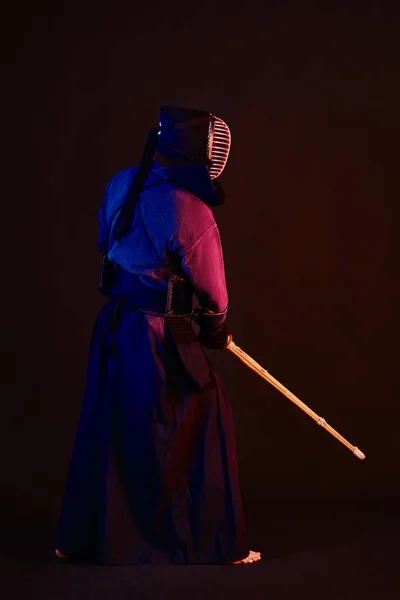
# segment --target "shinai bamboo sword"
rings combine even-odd
[[[266,370],[234,343],[230,335],[226,348],[232,352],[236,356],[248,367],[269,383],[295,404],[314,420],[317,424],[325,429],[339,441],[343,444],[358,458],[362,460],[365,459],[365,454],[349,442],[332,427],[323,418],[318,415],[285,387]]]

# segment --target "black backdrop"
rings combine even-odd
[[[201,3],[148,3],[116,2],[37,4],[26,10],[15,5],[3,24],[3,129],[6,133],[2,203],[3,227],[1,384],[2,516],[10,528],[55,530],[84,388],[88,345],[94,320],[104,301],[96,290],[100,261],[96,218],[105,184],[115,172],[138,162],[149,128],[157,122],[159,104],[168,103],[210,110],[230,123],[233,140],[231,157],[221,181],[227,193],[227,204],[215,211],[223,242],[230,301],[230,323],[235,341],[368,456],[363,463],[227,352],[211,356],[229,392],[236,419],[240,473],[250,534],[257,543],[305,521],[317,536],[322,526],[337,529],[342,521],[365,524],[395,514],[399,494],[397,277],[397,234],[399,108],[399,13],[386,2],[256,2],[220,4],[207,0]]]

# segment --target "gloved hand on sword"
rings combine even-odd
[[[216,313],[215,312],[196,309],[192,311],[191,318],[200,328],[198,338],[202,345],[212,349],[218,349],[225,350],[232,339],[232,335],[229,334],[226,324],[227,309],[221,313]]]

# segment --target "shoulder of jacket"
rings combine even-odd
[[[171,181],[171,186],[168,191],[171,199],[178,209],[178,207],[183,209],[187,207],[194,208],[201,213],[212,214],[211,208],[196,195],[190,191],[172,182]]]
[[[123,189],[131,184],[134,176],[137,171],[138,167],[129,167],[118,172],[113,176],[111,178],[108,182],[105,189],[106,194],[111,191],[115,191],[111,188],[121,188]]]

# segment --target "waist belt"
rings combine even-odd
[[[160,290],[144,285],[138,276],[126,271],[121,268],[116,268],[114,281],[108,293],[104,294],[112,300],[117,302],[128,310],[147,313],[165,317],[174,316],[187,316],[191,314],[192,310],[192,299],[193,293],[191,283],[175,275],[170,278],[167,290]]]
[[[167,290],[158,290],[144,285],[138,276],[128,272],[117,266],[115,270],[113,281],[108,293],[103,292],[112,300],[113,304],[110,308],[112,339],[111,337],[110,353],[116,355],[118,351],[116,344],[116,335],[123,309],[164,317],[167,328],[174,341],[178,354],[185,369],[198,389],[204,389],[215,386],[213,375],[206,356],[190,323],[185,317],[192,317],[192,301],[193,291],[190,283],[176,276],[170,278]]]

